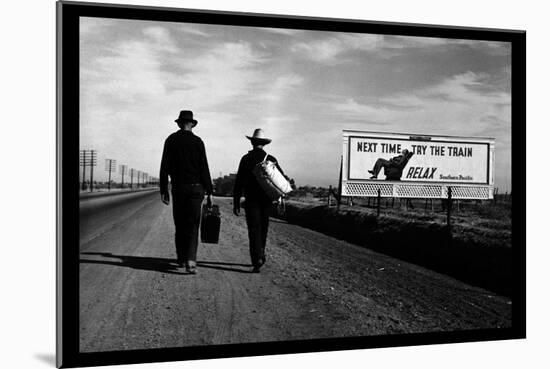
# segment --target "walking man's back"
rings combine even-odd
[[[253,173],[254,167],[259,163],[265,160],[275,163],[279,171],[284,175],[276,159],[264,151],[264,146],[270,143],[271,139],[265,138],[261,129],[255,129],[253,136],[246,136],[250,141],[253,147],[250,151],[241,158],[234,187],[233,196],[233,213],[238,216],[240,213],[240,201],[243,194],[245,198],[245,213],[249,239],[249,248],[251,260],[253,267],[253,272],[259,272],[261,267],[266,261],[265,250],[268,232],[270,211],[272,206],[273,201],[260,186]]]
[[[181,130],[171,134],[165,141],[160,170],[160,189],[162,201],[168,205],[170,201],[170,196],[168,190],[168,177],[170,177],[173,206],[173,216],[176,230],[175,239],[177,261],[180,266],[185,265],[187,272],[196,273],[196,257],[198,245],[198,228],[200,223],[201,207],[205,194],[209,195],[207,201],[211,207],[212,199],[212,184],[204,144],[200,137],[193,134],[192,129],[197,123],[191,111],[181,111],[178,119],[175,120]]]

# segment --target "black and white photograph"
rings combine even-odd
[[[214,12],[152,9],[156,15],[148,17],[144,9],[115,6],[90,15],[79,15],[72,34],[62,34],[63,49],[78,55],[60,68],[64,92],[76,90],[78,95],[62,99],[63,109],[73,109],[74,114],[61,116],[61,142],[76,139],[59,150],[63,160],[63,206],[76,207],[60,224],[78,237],[62,237],[61,262],[65,267],[61,282],[75,285],[76,296],[62,295],[78,309],[63,324],[72,337],[69,366],[138,362],[129,356],[169,349],[172,354],[158,361],[402,345],[521,338],[525,335],[524,265],[525,249],[524,211],[512,205],[525,200],[524,184],[513,183],[512,162],[517,175],[525,176],[525,156],[520,150],[525,118],[512,124],[513,110],[521,112],[521,86],[513,83],[525,77],[525,67],[511,61],[521,55],[522,31],[456,29],[452,31],[390,24],[347,26],[345,21],[303,19]],[[71,3],[60,3],[62,19],[72,10]]]
[[[80,351],[86,352],[278,341],[511,327],[511,289],[511,46],[505,42],[197,24],[81,17],[80,22],[80,288]],[[446,239],[447,198],[440,195],[385,196],[382,200],[358,190],[356,196],[338,195],[343,129],[357,131],[410,132],[410,136],[435,135],[494,139],[491,153],[487,145],[404,138],[398,145],[371,138],[350,141],[355,161],[363,160],[370,150],[388,159],[422,149],[443,148],[443,163],[434,159],[435,153],[418,151],[401,170],[437,183],[476,182],[490,183],[487,196],[454,202],[452,241]],[[386,180],[372,181],[382,168],[372,161],[374,177],[356,163],[352,177],[369,179],[374,188]],[[462,179],[439,179],[455,170]],[[261,188],[270,184],[279,192]],[[481,171],[482,179],[470,177]],[[489,168],[488,155],[495,166]]]

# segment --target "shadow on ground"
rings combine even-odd
[[[80,259],[80,263],[85,264],[99,264],[126,267],[139,270],[154,271],[168,274],[185,275],[190,273],[183,272],[181,267],[178,266],[175,259],[154,257],[133,256],[123,255],[118,255],[106,252],[82,252],[81,255],[95,256],[99,256],[106,259]],[[249,264],[234,263],[214,261],[198,261],[196,266],[203,268],[215,269],[220,270],[243,273],[252,273],[249,268],[253,266]]]
[[[251,273],[250,267],[251,269],[252,265],[250,264],[228,263],[221,262],[203,261],[198,261],[197,266],[204,268],[208,268],[221,270],[228,271],[244,273]],[[248,269],[241,269],[245,267]],[[243,267],[241,268],[234,268],[237,267]]]

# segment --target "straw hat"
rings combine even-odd
[[[245,136],[253,143],[264,145],[269,144],[272,140],[266,137],[263,130],[259,128],[256,128],[252,136]]]

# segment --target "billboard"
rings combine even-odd
[[[447,136],[424,135],[400,133],[387,133],[343,130],[343,184],[350,183],[394,183],[404,186],[408,184],[415,185],[465,186],[484,187],[491,189],[491,193],[485,197],[492,197],[492,189],[494,185],[493,165],[494,159],[494,139],[490,138]]]

